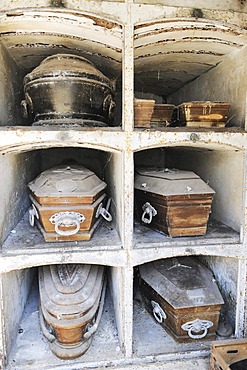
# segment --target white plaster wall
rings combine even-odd
[[[1,232],[0,243],[2,243],[8,235],[9,233],[16,225],[20,220],[27,209],[29,205],[27,184],[33,177],[39,167],[38,161],[36,161],[36,156],[35,152],[30,152],[32,153],[1,156],[0,159],[0,171],[1,175],[0,180],[0,202],[1,206],[0,219],[0,228]]]
[[[20,89],[20,81],[22,81],[22,77],[18,70],[16,65],[9,57],[4,47],[0,44],[0,66],[1,64],[0,73],[0,126],[4,126],[8,125],[11,126],[21,122],[22,118],[21,115],[20,104],[22,92]]]
[[[233,330],[235,329],[236,309],[237,300],[238,280],[238,260],[234,258],[226,257],[201,257],[202,261],[210,268],[214,275],[224,300],[224,304],[221,311],[226,319],[232,324]]]
[[[123,205],[124,201],[123,176],[123,158],[122,153],[111,153],[106,163],[105,168],[105,180],[108,184],[108,188],[107,193],[111,199],[110,212],[113,218],[113,222],[116,228],[120,233],[123,239],[124,220]]]
[[[244,128],[246,111],[247,71],[247,66],[246,62],[247,56],[247,47],[231,54],[222,62],[216,67],[211,69],[208,73],[204,74],[184,87],[168,97],[168,102],[178,105],[184,102],[195,101],[225,101],[231,103],[231,107],[229,117],[233,117],[229,124],[231,126],[235,126]]]
[[[12,346],[18,334],[19,325],[25,305],[27,301],[28,296],[33,280],[33,269],[23,269],[25,270],[13,271],[3,275],[3,287],[2,291],[3,297],[3,311],[5,319],[4,323],[4,327],[6,347],[6,352],[8,356]]]

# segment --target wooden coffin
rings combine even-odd
[[[197,101],[199,102],[186,102],[178,106],[179,112],[179,120],[181,125],[185,125],[188,127],[196,127],[203,128],[203,127],[207,128],[216,127],[216,128],[225,127],[228,118],[230,106],[232,106],[228,103],[222,102],[213,102],[207,101],[203,102]]]
[[[106,183],[98,178],[93,172],[82,166],[57,166],[43,172],[33,181],[28,184],[32,206],[29,212],[31,226],[35,223],[43,235],[46,241],[88,240],[90,239],[97,226],[99,225],[102,216],[110,222],[111,216],[104,206],[106,202],[106,196],[105,191],[106,187]]]
[[[154,107],[153,113],[151,119],[151,127],[158,127],[156,128],[170,126],[172,119],[173,113],[175,106],[171,104],[155,104]]]
[[[46,338],[53,353],[60,358],[67,359],[74,358],[79,356],[86,352],[91,343],[93,335],[97,329],[101,316],[103,308],[105,294],[104,271],[104,267],[95,265],[69,264],[59,265],[43,266],[39,268],[40,313],[40,322],[43,333]]]
[[[135,178],[135,205],[137,217],[146,225],[156,230],[172,236],[186,236],[203,235],[206,233],[208,220],[211,209],[212,200],[215,192],[194,172],[174,169],[137,168]]]
[[[151,126],[150,120],[153,113],[155,102],[155,100],[141,99],[134,98],[134,125],[135,127],[146,128],[150,128]]]
[[[211,340],[215,338],[215,332],[217,328],[221,306],[224,302],[211,271],[192,257],[179,257],[160,260],[145,264],[139,267],[140,277],[140,289],[147,309],[154,317],[167,331],[177,342],[188,342],[198,340]]]
[[[230,340],[218,341],[213,342],[211,346],[210,365],[210,370],[247,370],[247,338],[244,339],[234,339]]]

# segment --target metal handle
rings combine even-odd
[[[155,318],[157,322],[162,323],[167,317],[167,316],[163,310],[160,306],[156,301],[151,300],[151,304],[153,309],[153,315]]]
[[[29,210],[29,222],[31,226],[34,226],[35,220],[35,216],[38,220],[39,219],[39,215],[37,210],[35,206],[34,205],[33,203],[32,206]]]
[[[157,215],[157,212],[155,208],[148,202],[147,202],[142,206],[142,210],[144,211],[141,218],[142,222],[147,223],[145,224],[150,224],[152,221],[153,217]]]
[[[103,203],[100,203],[97,209],[95,217],[97,218],[101,215],[105,220],[109,222],[112,221],[112,217],[109,211],[108,211],[110,207],[111,198],[109,198],[105,208],[103,207]]]
[[[65,236],[75,235],[80,229],[80,223],[84,222],[85,218],[84,214],[73,212],[60,212],[51,216],[49,220],[51,223],[55,225],[55,232],[60,235]],[[75,226],[75,228],[71,230],[64,230],[60,229],[61,225],[63,227],[67,227]]]
[[[41,305],[39,309],[39,313],[40,323],[41,329],[46,339],[51,343],[53,343],[56,339],[55,334],[54,336],[54,331],[52,327],[47,328],[42,312],[42,310]]]
[[[181,328],[186,331],[188,331],[188,336],[193,339],[200,339],[204,338],[207,334],[208,333],[208,329],[213,326],[213,322],[207,320],[203,320],[197,319],[196,320],[188,322],[182,325]],[[193,333],[198,333],[200,332],[203,331],[203,333],[201,334],[195,334]]]
[[[99,306],[98,310],[97,317],[94,324],[93,325],[89,324],[87,325],[86,330],[88,330],[84,333],[83,337],[86,339],[89,339],[96,331],[98,327],[103,311],[104,303],[105,299],[106,287],[106,279],[105,279],[101,295]]]

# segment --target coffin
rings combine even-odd
[[[113,100],[113,86],[110,80],[105,76],[88,60],[77,55],[69,54],[57,54],[48,57],[38,66],[24,77],[24,87],[25,99],[22,103],[23,113],[24,116],[33,115],[34,121],[34,125],[64,125],[106,126],[112,124],[114,110],[115,104]]]
[[[212,200],[215,192],[194,172],[174,169],[137,168],[135,178],[135,206],[138,219],[146,225],[156,230],[172,236],[186,236],[203,235],[206,233],[208,220],[211,209]]]
[[[179,120],[181,125],[185,125],[188,127],[197,127],[201,128],[206,127],[225,127],[228,118],[230,106],[232,106],[228,103],[222,102],[213,102],[207,101],[205,102],[187,102],[182,104],[178,106],[179,112]]]
[[[100,216],[109,221],[112,219],[110,214],[104,206],[106,202],[106,183],[98,178],[92,171],[82,166],[66,166],[62,166],[54,167],[43,172],[33,181],[28,184],[30,191],[30,199],[32,203],[32,207],[29,211],[29,219],[32,226],[36,224],[47,241],[89,240],[102,219]],[[110,207],[108,202],[107,208]]]
[[[156,128],[170,126],[171,122],[172,122],[172,118],[175,107],[174,105],[170,104],[155,104],[153,112],[151,119],[151,126],[154,127],[158,127]]]
[[[103,308],[106,287],[104,281],[104,267],[95,265],[69,264],[59,265],[43,266],[39,268],[40,313],[40,322],[42,331],[49,343],[50,348],[55,355],[63,359],[68,359],[77,357],[86,352],[90,345],[94,334],[99,324]]]
[[[165,259],[148,263],[139,267],[140,277],[140,289],[147,309],[154,317],[167,331],[177,342],[188,342],[196,340],[211,340],[215,338],[215,332],[217,328],[221,306],[224,302],[218,288],[214,278],[212,272],[193,257],[180,257]]]

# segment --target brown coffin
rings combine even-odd
[[[59,265],[43,266],[39,268],[40,312],[40,321],[42,330],[49,343],[52,352],[57,356],[64,359],[74,358],[79,356],[86,352],[91,343],[92,336],[97,329],[101,316],[103,308],[105,292],[104,275],[104,267],[96,265],[67,264]]]
[[[36,179],[28,184],[28,186],[31,192],[30,197],[32,203],[32,207],[29,212],[31,225],[35,222],[42,233],[46,241],[81,240],[89,240],[93,232],[98,225],[102,216],[110,222],[111,216],[104,206],[106,199],[105,189],[107,184],[99,179],[93,172],[82,166],[59,166],[45,171],[39,175]]]
[[[203,127],[207,128],[216,127],[216,128],[225,127],[228,118],[230,106],[232,106],[228,103],[222,102],[211,102],[209,101],[203,102],[197,101],[199,102],[187,102],[182,104],[178,106],[179,112],[179,120],[181,125],[185,125],[188,127],[196,127],[203,128]]]
[[[217,328],[221,307],[224,302],[214,279],[212,272],[194,258],[192,257],[179,257],[175,258],[165,259],[145,264],[139,267],[140,277],[140,288],[147,309],[154,317],[167,331],[173,338],[179,342],[188,342],[196,340],[211,340],[215,338],[215,332]]]
[[[155,104],[154,107],[153,113],[151,119],[151,127],[165,127],[170,125],[172,121],[173,112],[175,107],[174,105],[168,104]]]
[[[211,203],[215,192],[197,175],[193,172],[173,169],[141,168],[136,170],[135,183],[135,204],[137,217],[146,225],[156,230],[172,236],[187,236],[202,235],[206,234],[208,218],[211,211]]]

